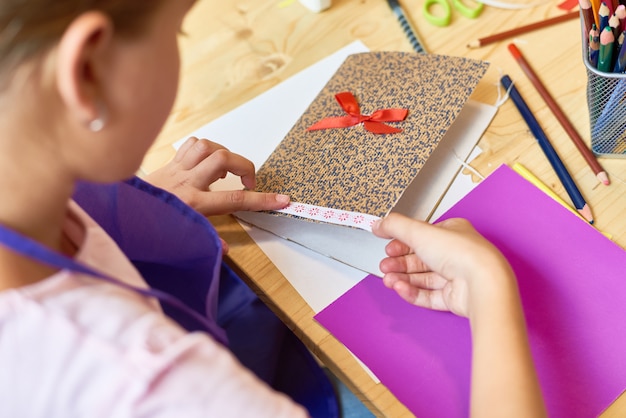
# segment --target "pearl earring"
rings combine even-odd
[[[97,107],[98,109],[98,115],[92,120],[88,122],[88,129],[94,133],[99,132],[105,127],[106,121],[106,109],[103,103],[98,103]]]
[[[100,131],[104,128],[105,124],[103,118],[99,117],[96,118],[89,122],[88,127],[91,131],[95,133]]]

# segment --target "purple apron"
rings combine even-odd
[[[140,272],[151,289],[137,289],[68,258],[10,230],[0,226],[0,243],[47,264],[88,274],[158,299],[167,315],[189,331],[205,331],[226,346],[243,364],[276,390],[286,393],[296,402],[305,406],[313,418],[339,417],[339,408],[332,384],[305,347],[222,260],[221,242],[215,230],[206,218],[166,191],[156,188],[136,177],[123,182],[108,185],[84,183],[78,185],[74,199],[112,238]]]

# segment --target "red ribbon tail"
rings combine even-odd
[[[388,109],[383,109],[375,111],[371,116],[370,120],[377,122],[396,122],[403,121],[406,117],[408,113],[408,109],[396,108],[392,108]]]
[[[339,117],[328,117],[323,119],[319,121],[307,128],[308,131],[335,128],[343,128],[353,126],[359,123],[358,117],[348,116],[341,116]]]
[[[375,121],[364,121],[363,124],[366,130],[375,134],[386,134],[397,133],[402,132],[402,129],[397,128]]]

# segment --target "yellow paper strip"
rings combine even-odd
[[[588,221],[577,211],[573,207],[568,204],[550,188],[519,162],[514,163],[512,168],[519,174],[534,185],[556,201],[576,215],[581,219],[586,222]],[[612,240],[612,235],[601,231],[600,232],[608,238]]]

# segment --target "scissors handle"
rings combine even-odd
[[[452,0],[454,7],[464,16],[468,18],[473,19],[477,18],[481,13],[483,9],[484,5],[481,1],[475,1],[476,7],[471,8],[466,5],[462,0]]]
[[[423,6],[423,12],[424,16],[428,22],[434,25],[443,27],[449,25],[451,18],[451,9],[449,4],[447,0],[426,0]],[[436,15],[430,12],[431,7],[437,5],[443,8],[443,13]]]
[[[423,14],[427,21],[432,24],[438,26],[448,26],[450,23],[452,13],[451,8],[447,0],[426,0],[423,6]],[[484,6],[482,2],[476,1],[476,7],[469,7],[463,3],[463,0],[451,0],[454,7],[456,9],[464,16],[473,19],[478,17],[482,11]],[[443,13],[436,15],[430,12],[431,7],[436,5],[439,6],[443,9]]]

